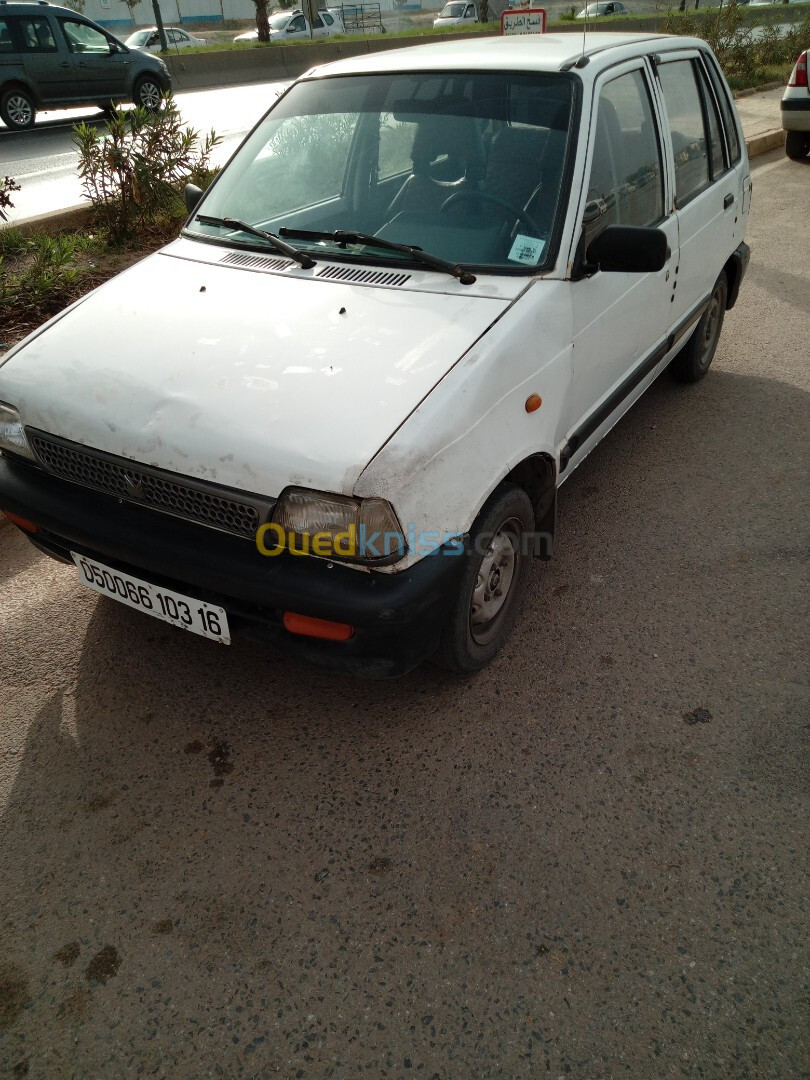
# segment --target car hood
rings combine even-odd
[[[0,398],[19,408],[25,424],[100,450],[171,471],[272,497],[290,484],[349,494],[362,470],[435,385],[507,307],[511,298],[484,296],[444,275],[412,273],[418,287],[381,287],[317,279],[327,263],[309,271],[259,272],[176,257],[166,248],[99,288],[13,352],[0,368]],[[188,243],[220,259],[229,255],[220,248]]]

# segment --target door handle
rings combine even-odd
[[[733,194],[727,194],[724,199],[724,209],[728,209],[734,202],[735,198]]]

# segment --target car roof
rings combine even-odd
[[[306,76],[323,76],[410,71],[487,70],[499,71],[556,72],[572,66],[584,55],[595,64],[582,65],[581,73],[585,79],[589,70],[595,74],[606,67],[649,51],[653,42],[657,50],[706,47],[699,39],[662,34],[588,33],[583,47],[583,35],[577,34],[511,35],[459,40],[421,45],[349,58],[312,69]]]
[[[0,8],[5,12],[11,11],[12,14],[27,13],[44,9],[57,13],[63,13],[72,16],[77,16],[87,21],[92,21],[89,17],[68,7],[52,4],[44,0],[0,0]]]

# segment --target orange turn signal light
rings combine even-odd
[[[542,404],[542,399],[539,394],[534,393],[527,398],[525,404],[525,409],[527,413],[531,413],[539,409]]]
[[[7,510],[3,510],[2,512],[8,520],[22,529],[28,532],[35,533],[39,531],[39,527],[34,523],[26,519]]]
[[[333,641],[346,641],[354,635],[354,627],[348,624],[319,619],[285,611],[283,615],[283,624],[286,630],[295,634]]]

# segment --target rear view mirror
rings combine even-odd
[[[187,182],[184,189],[184,198],[186,207],[189,213],[193,212],[197,206],[203,194],[202,189],[196,185]]]
[[[590,271],[643,273],[661,271],[670,253],[665,232],[657,228],[619,225],[609,225],[592,241],[586,252],[586,272]]]

